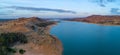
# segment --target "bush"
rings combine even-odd
[[[19,52],[20,54],[24,54],[26,51],[22,49],[20,49]]]
[[[16,49],[12,48],[7,48],[7,51],[12,53],[16,53]]]

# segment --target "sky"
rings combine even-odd
[[[26,17],[31,17],[35,16],[43,18],[69,18],[80,17],[84,17],[92,15],[120,15],[120,0],[0,0],[0,19],[5,18],[11,18]]]

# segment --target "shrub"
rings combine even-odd
[[[7,51],[12,53],[16,53],[16,49],[14,48],[7,48]]]
[[[20,54],[24,54],[26,51],[22,49],[20,49],[19,52]]]

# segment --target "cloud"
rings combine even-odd
[[[67,10],[59,9],[55,9],[45,8],[41,8],[29,7],[16,6],[9,6],[11,7],[7,7],[5,8],[10,8],[18,10],[24,10],[37,11],[49,11],[61,13],[69,13],[76,14],[76,12],[74,11]]]
[[[106,2],[103,0],[99,0],[98,3],[101,7],[106,7],[106,5],[104,3]]]
[[[116,2],[116,0],[106,0],[109,2]]]
[[[106,7],[108,3],[112,3],[118,1],[116,0],[94,0],[94,3],[96,3],[100,6],[102,7]]]
[[[110,10],[111,14],[120,14],[120,9],[118,8],[111,8],[111,12]]]

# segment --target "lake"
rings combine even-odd
[[[52,35],[56,35],[55,36],[60,39],[63,45],[64,51],[63,50],[63,55],[120,55],[120,26],[109,26],[94,24],[79,22],[65,21],[61,21],[61,22],[51,28],[51,31],[50,31]]]

